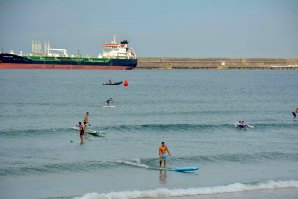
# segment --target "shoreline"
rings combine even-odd
[[[297,198],[298,190],[297,188],[281,188],[283,189],[263,190],[257,190],[238,192],[222,193],[206,195],[187,196],[179,197],[168,197],[164,199],[198,199],[196,198],[203,199],[215,199],[213,198],[221,199],[243,199],[260,198],[275,199],[284,198],[291,199],[295,199]]]
[[[179,69],[192,69],[215,70],[275,70],[298,70],[298,58],[185,58],[163,57],[138,57],[138,64],[136,69],[160,69],[164,70]]]

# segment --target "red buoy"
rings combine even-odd
[[[124,86],[128,86],[128,81],[126,79],[124,82]]]

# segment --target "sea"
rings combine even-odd
[[[138,198],[195,199],[262,198],[277,199],[298,198],[298,119],[294,120],[291,112],[298,104],[298,70],[147,70],[113,71],[61,70],[0,70],[0,199],[56,199],[60,198],[89,199],[123,199]],[[159,159],[158,150],[161,142],[165,142],[171,154],[167,161],[167,168],[196,167],[200,169],[192,172],[179,172],[168,170],[159,170]],[[83,144],[80,144],[79,132],[75,128],[78,122],[82,122],[85,112],[89,112],[89,130],[98,131],[100,136],[87,135]],[[128,86],[111,86],[103,85],[107,80],[118,81],[128,80]],[[234,126],[239,121],[245,121],[251,128],[241,129]],[[108,98],[113,98],[114,108],[105,107]]]

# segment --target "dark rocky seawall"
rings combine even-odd
[[[279,70],[284,69],[288,70],[293,69],[293,70],[298,69],[298,58],[181,58],[159,57],[139,57],[138,62],[137,69],[217,69],[221,70],[228,69],[279,69]]]

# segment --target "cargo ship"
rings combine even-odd
[[[137,65],[137,58],[134,50],[129,48],[127,40],[124,40],[119,43],[116,42],[116,39],[114,35],[114,40],[108,43],[102,45],[103,54],[96,57],[81,57],[79,51],[77,55],[73,55],[69,56],[66,49],[61,49],[51,48],[49,41],[46,41],[44,45],[44,50],[42,51],[40,41],[32,41],[32,53],[28,55],[22,55],[21,51],[19,55],[14,54],[13,52],[0,54],[0,69],[52,69],[95,70],[129,70],[134,69]]]

